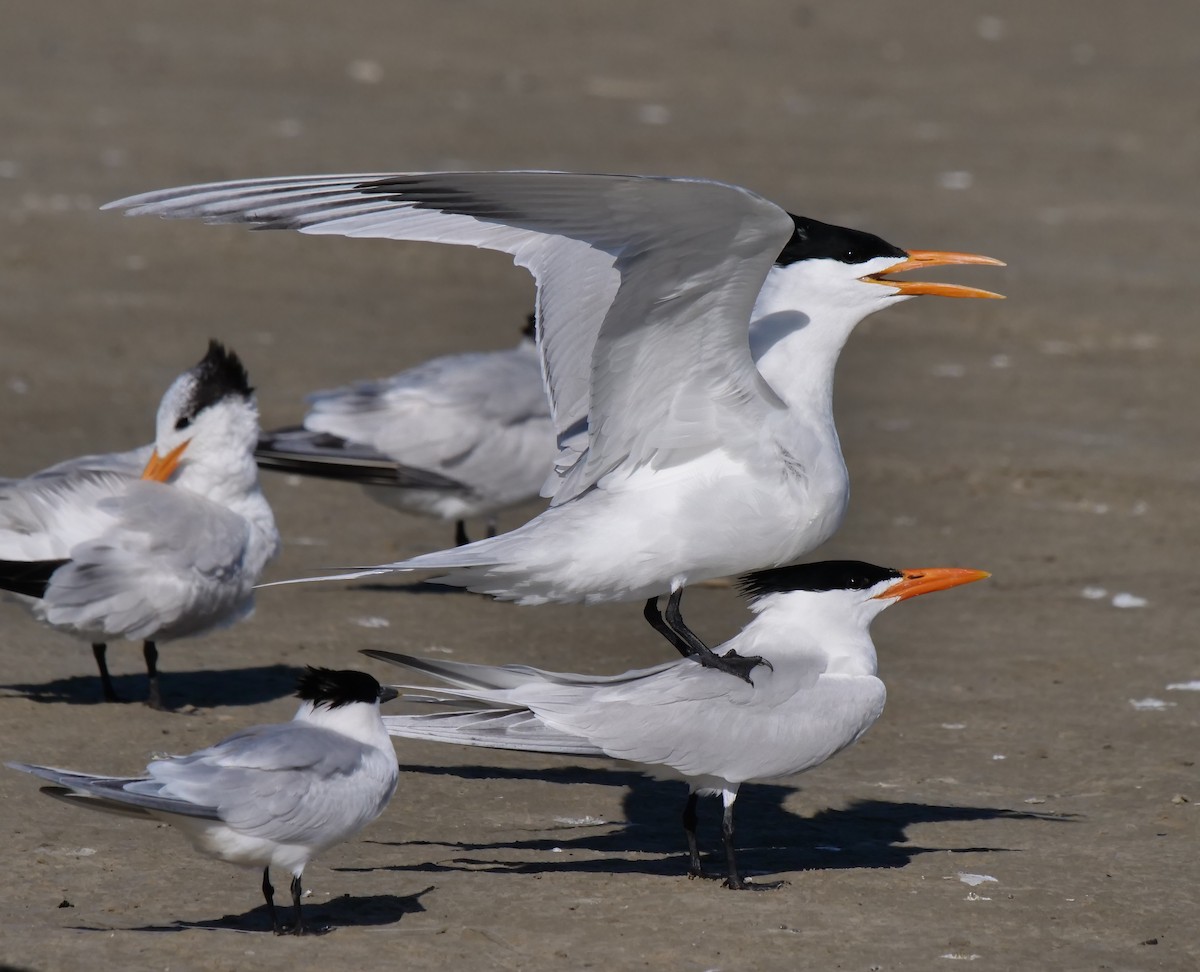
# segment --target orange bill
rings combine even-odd
[[[955,568],[928,568],[901,570],[902,578],[884,591],[877,595],[875,599],[893,599],[902,600],[928,593],[981,580],[990,576],[989,572],[978,570]]]
[[[900,264],[861,278],[865,282],[876,283],[895,288],[903,295],[933,295],[946,297],[1003,299],[1003,295],[973,287],[924,281],[898,280],[891,279],[891,275],[906,271],[951,265],[972,265],[1005,266],[1005,262],[989,257],[975,254],[932,250],[907,250],[908,259]]]
[[[161,482],[166,482],[177,468],[183,453],[187,449],[190,439],[175,447],[165,456],[160,457],[156,449],[152,454],[141,475],[141,479]]]

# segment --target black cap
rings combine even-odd
[[[296,696],[317,706],[323,705],[331,709],[353,703],[373,703],[381,698],[382,688],[376,679],[365,673],[353,670],[334,670],[309,666],[298,681]]]
[[[866,232],[825,223],[813,219],[789,214],[795,227],[791,238],[776,260],[776,265],[787,266],[803,260],[816,259],[830,259],[849,264],[859,264],[871,259],[882,257],[905,258],[908,253],[877,236]]]
[[[900,571],[859,561],[840,560],[820,562],[776,568],[746,574],[739,578],[739,588],[742,594],[752,600],[771,594],[798,591],[868,590],[884,580],[899,579],[903,576]]]

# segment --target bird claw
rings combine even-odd
[[[765,665],[769,670],[773,670],[773,665],[767,660],[760,656],[742,656],[732,649],[719,656],[712,652],[707,656],[699,656],[698,660],[703,665],[737,677],[753,685],[750,674],[758,665]]]

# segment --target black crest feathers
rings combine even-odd
[[[789,214],[794,224],[794,232],[776,260],[776,265],[785,266],[804,260],[815,259],[830,259],[849,264],[856,264],[880,257],[892,257],[903,260],[907,255],[905,251],[870,233],[825,223],[813,219]]]
[[[297,682],[297,698],[311,702],[316,706],[325,706],[331,709],[357,702],[370,703],[380,700],[382,691],[378,681],[367,673],[351,670],[334,670],[309,666]]]
[[[824,561],[815,563],[776,568],[746,574],[739,578],[739,588],[742,594],[752,600],[771,594],[802,590],[817,592],[839,590],[867,590],[885,580],[902,578],[900,571],[859,561]]]
[[[194,413],[230,395],[238,395],[248,399],[254,392],[249,383],[247,371],[237,355],[215,340],[210,340],[206,355],[192,370],[197,380],[197,389],[193,399]]]

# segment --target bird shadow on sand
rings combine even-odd
[[[181,671],[160,671],[160,681],[167,708],[186,706],[201,708],[224,706],[253,706],[292,694],[303,669],[294,666],[277,664],[239,669]],[[95,673],[56,679],[40,683],[0,684],[0,692],[27,698],[38,703],[104,704],[99,678]],[[140,673],[113,676],[114,689],[123,701],[142,703],[147,693],[146,675]]]
[[[449,848],[454,856],[436,856],[427,864],[380,866],[395,871],[488,871],[506,873],[604,872],[680,876],[687,872],[687,859],[681,816],[688,790],[684,783],[653,780],[637,772],[573,767],[544,770],[511,769],[479,766],[435,767],[401,765],[401,772],[456,777],[466,780],[526,779],[565,784],[584,783],[628,787],[623,804],[624,820],[566,822],[559,828],[541,829],[530,839],[493,842],[409,841],[384,846]],[[918,856],[930,853],[1009,853],[1013,848],[985,846],[923,846],[909,843],[906,829],[915,824],[1003,819],[1047,823],[1067,823],[1070,817],[1002,808],[865,800],[858,800],[843,809],[828,809],[807,818],[790,812],[782,804],[795,788],[770,784],[747,784],[741,788],[736,805],[738,859],[744,874],[757,875],[792,871],[870,868],[901,868]],[[720,840],[721,805],[718,798],[706,797],[699,802],[699,840],[709,871],[725,873]],[[504,851],[506,860],[476,856],[485,851]],[[531,860],[512,860],[509,852],[530,852]]]
[[[361,896],[346,894],[319,904],[305,901],[304,916],[307,928],[306,935],[325,935],[340,928],[381,926],[397,924],[406,915],[426,911],[420,899],[435,888],[431,885],[413,894],[403,896],[388,894]],[[206,930],[260,934],[272,932],[272,924],[265,902],[242,914],[194,921],[178,921],[160,925],[129,926],[121,930],[160,933],[169,933],[193,930]],[[277,895],[276,906],[286,928],[291,925],[292,911],[290,903],[281,902]],[[74,926],[78,930],[112,932],[113,928]]]

